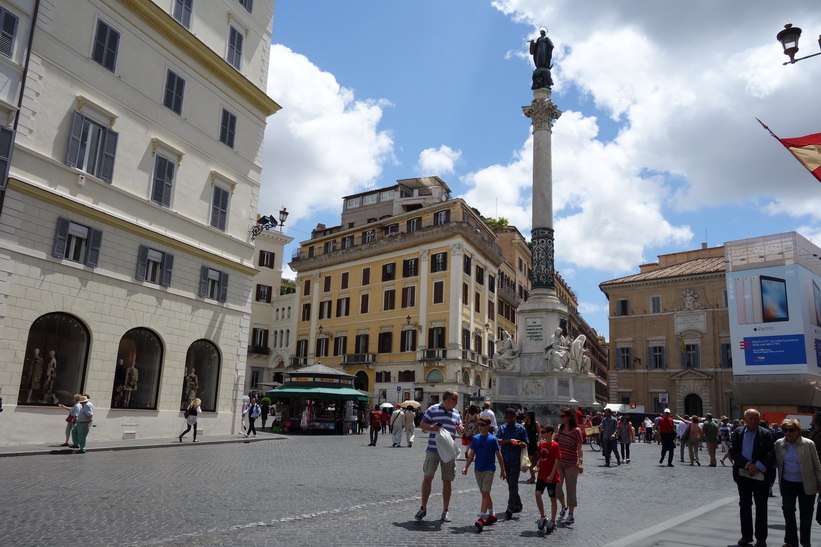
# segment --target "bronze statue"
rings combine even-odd
[[[536,68],[533,73],[533,80],[532,89],[551,88],[553,84],[552,77],[550,70],[552,67],[552,54],[554,47],[553,43],[546,35],[546,29],[541,29],[539,38],[535,40],[530,40],[530,53],[533,57]]]

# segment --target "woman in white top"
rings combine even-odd
[[[802,547],[811,545],[810,537],[816,493],[821,493],[821,466],[814,442],[801,436],[802,426],[797,419],[786,419],[780,424],[785,436],[775,443],[776,464],[780,481],[780,488],[782,499],[782,507],[785,523],[784,545],[799,546],[799,542]],[[796,523],[796,499],[798,501],[800,520],[800,534]]]

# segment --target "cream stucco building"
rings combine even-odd
[[[206,434],[232,432],[235,410],[244,386],[251,305],[257,270],[249,229],[255,223],[260,181],[262,140],[267,117],[280,107],[265,94],[274,1],[83,0],[47,1],[2,0],[2,16],[17,18],[9,52],[0,52],[0,72],[7,82],[0,98],[0,122],[17,131],[0,215],[0,382],[4,404],[4,443],[60,440],[64,423],[56,402],[68,403],[73,393],[88,393],[96,407],[94,438],[173,437],[178,433],[183,408],[192,397],[202,398],[204,411],[199,427]]]
[[[640,273],[600,283],[600,287],[609,299],[610,353],[609,387],[610,403],[641,405],[648,414],[658,414],[666,407],[679,414],[688,414],[739,417],[740,409],[733,396],[733,378],[725,274],[725,247],[704,248],[659,256],[658,262],[642,265]]]

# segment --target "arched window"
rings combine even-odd
[[[283,347],[287,347],[286,348],[290,346],[290,331],[288,328],[285,332],[285,342],[283,346]]]
[[[278,338],[278,331],[274,330],[273,332],[272,343],[272,348],[277,348]]]
[[[45,405],[52,406],[58,403],[69,405],[74,394],[82,392],[87,365],[90,333],[83,323],[77,317],[64,313],[50,313],[37,318],[30,327],[25,354],[18,399],[18,405]]]
[[[157,409],[157,403],[163,357],[163,348],[159,337],[153,332],[144,328],[137,328],[127,331],[120,340],[117,356],[111,404],[111,408]]]
[[[469,373],[466,369],[462,375],[462,383],[466,385],[470,385],[470,380]]]
[[[481,388],[482,384],[482,380],[481,375],[477,374],[475,378],[475,385],[477,388]]]
[[[360,370],[355,374],[354,385],[355,389],[367,392],[370,391],[369,386],[369,381],[368,376],[366,372]]]
[[[216,411],[216,405],[221,358],[218,348],[210,341],[202,339],[194,342],[189,346],[186,357],[186,368],[184,373],[181,409],[185,409],[194,398],[200,398],[202,402],[201,407],[203,411]]]
[[[438,369],[432,369],[427,375],[426,381],[431,383],[442,382],[444,381],[444,376],[442,372]]]
[[[275,320],[279,320],[280,309],[278,308],[276,308],[275,311]]]
[[[290,319],[291,317],[291,306],[288,306],[287,309],[287,317],[285,318]]]

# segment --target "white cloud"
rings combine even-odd
[[[621,125],[617,136],[605,144],[596,136],[596,119],[567,111],[555,125],[553,137],[554,200],[557,256],[571,267],[591,267],[618,272],[633,269],[647,248],[688,247],[694,235],[688,226],[677,226],[668,220],[674,214],[729,204],[757,208],[762,214],[783,214],[821,220],[821,193],[809,191],[814,182],[789,155],[754,121],[756,116],[790,130],[797,136],[818,131],[820,127],[807,123],[808,98],[816,95],[821,62],[800,67],[782,67],[784,57],[774,37],[779,28],[773,21],[799,21],[807,28],[821,28],[819,13],[806,5],[783,7],[759,0],[750,3],[728,2],[717,4],[703,0],[677,4],[640,0],[629,3],[522,0],[496,0],[493,5],[516,21],[534,26],[546,23],[554,44],[554,101],[564,109],[569,89],[578,89],[599,109]],[[484,204],[476,206],[483,210],[498,198],[501,216],[515,217],[516,224],[526,222],[529,190],[520,178],[529,178],[529,142],[508,166],[492,166],[470,174],[464,181],[475,187],[465,195]],[[493,190],[488,178],[506,182],[503,196]],[[519,183],[507,184],[507,177]]]
[[[438,148],[427,148],[420,153],[417,165],[417,173],[422,176],[435,175],[440,176],[454,173],[455,169],[455,165],[460,159],[462,154],[461,150],[455,150],[445,145],[442,145]]]
[[[320,211],[339,212],[340,197],[374,184],[382,172],[382,166],[393,159],[393,141],[389,132],[378,130],[383,111],[390,103],[382,100],[356,100],[353,91],[340,86],[332,74],[321,71],[304,56],[295,53],[286,47],[274,44],[271,48],[271,54],[267,93],[284,108],[269,119],[265,134],[263,177],[260,199],[260,211],[277,210],[284,204],[290,210],[289,224]]]

